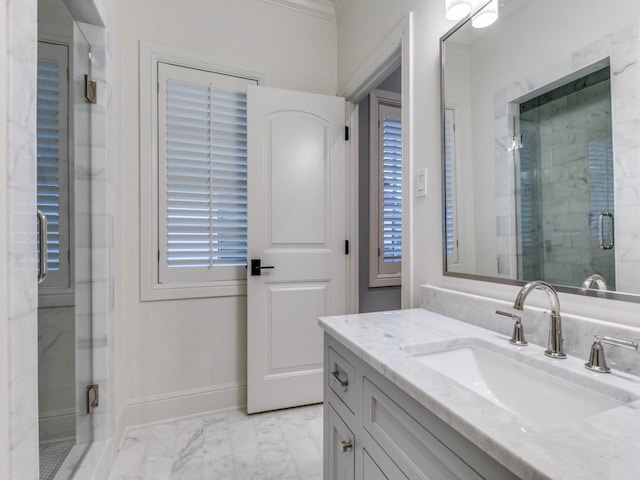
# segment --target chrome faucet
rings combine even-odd
[[[524,306],[525,301],[530,292],[536,289],[544,290],[550,300],[551,310],[551,314],[549,334],[548,345],[545,355],[558,359],[565,359],[566,355],[563,350],[563,343],[561,322],[559,301],[557,293],[551,285],[543,281],[533,281],[524,285],[516,297],[513,308],[522,311]]]
[[[591,289],[595,285],[600,290],[607,290],[608,288],[605,280],[600,274],[594,273],[586,278],[583,283],[582,286],[583,289]]]

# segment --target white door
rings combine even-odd
[[[323,335],[317,320],[319,316],[346,313],[346,202],[344,121],[345,117],[344,99],[335,97],[254,86],[248,86],[248,265],[247,295],[248,309],[248,386],[247,409],[249,413],[322,402]],[[261,261],[260,275],[252,275],[252,259]]]

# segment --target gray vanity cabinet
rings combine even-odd
[[[325,399],[324,480],[446,480],[450,479],[471,480],[487,479],[496,480],[514,480],[518,478],[412,398],[333,338],[325,334]]]
[[[327,417],[329,428],[325,430],[325,440],[329,445],[325,452],[325,457],[326,461],[325,468],[325,479],[330,480],[353,479],[355,474],[354,436],[349,428],[336,412],[331,405],[326,405],[325,410],[325,414]]]

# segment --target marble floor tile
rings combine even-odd
[[[111,470],[108,480],[322,480],[322,443],[323,405],[314,405],[248,416],[241,410],[211,413],[200,416],[137,429],[128,432]]]

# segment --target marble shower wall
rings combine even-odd
[[[503,277],[516,278],[518,265],[516,237],[514,164],[511,143],[514,117],[518,115],[518,99],[544,87],[548,89],[561,86],[568,74],[596,65],[604,66],[607,58],[611,69],[611,94],[615,187],[615,236],[616,290],[623,292],[640,292],[640,250],[634,247],[640,239],[640,225],[637,212],[640,204],[640,164],[637,160],[640,154],[640,137],[637,133],[640,119],[640,99],[638,79],[640,75],[638,33],[638,25],[634,24],[610,34],[574,52],[567,61],[567,70],[557,66],[547,72],[537,72],[529,78],[522,78],[494,92],[494,141],[496,196],[497,248],[498,275]],[[572,144],[572,139],[566,138],[567,145]]]
[[[4,140],[0,185],[0,216],[4,221],[0,243],[5,252],[0,263],[1,287],[6,286],[0,299],[6,300],[0,310],[0,383],[0,477],[19,480],[37,480],[39,471],[38,452],[38,427],[37,304],[36,225],[34,213],[36,206],[36,88],[36,46],[37,4],[35,0],[3,0],[0,15],[0,69],[8,82],[1,82],[0,126],[5,128],[0,136]],[[84,339],[84,348],[93,347],[93,377],[102,387],[101,406],[93,416],[94,443],[75,478],[105,479],[115,453],[115,445],[113,441],[113,380],[110,376],[113,359],[112,326],[114,311],[114,256],[113,233],[115,204],[114,145],[107,140],[112,137],[114,116],[110,113],[112,93],[110,85],[115,85],[117,74],[107,68],[114,50],[113,46],[108,47],[106,28],[91,26],[86,31],[93,30],[91,42],[95,42],[93,74],[99,81],[100,103],[92,108],[92,167],[89,175],[92,181],[92,216],[90,224],[93,246],[91,253],[93,276],[90,286],[92,300],[93,326],[90,340]],[[107,25],[111,25],[113,2],[96,0],[97,6]]]
[[[521,206],[519,235],[522,250],[518,260],[531,271],[523,270],[525,279],[542,278],[553,284],[566,285],[581,285],[585,278],[594,273],[602,274],[610,289],[615,289],[614,251],[599,249],[598,213],[613,212],[613,174],[611,148],[611,120],[610,81],[606,81],[572,92],[520,114],[520,124],[524,145],[519,149],[520,179],[519,199]],[[604,168],[610,179],[608,191],[601,190],[600,180],[605,178],[600,168]],[[531,226],[525,224],[526,213],[531,207]],[[525,196],[527,188],[535,190],[529,198]],[[600,205],[606,199],[611,201],[609,206]],[[529,175],[525,176],[524,171],[528,163]],[[533,258],[528,258],[526,246]],[[522,128],[525,121],[529,128]]]
[[[8,419],[8,448],[0,453],[0,464],[6,465],[9,478],[24,480],[34,480],[38,478],[37,334],[36,233],[36,162],[36,91],[35,87],[36,69],[36,0],[5,0],[2,4],[7,19],[2,34],[6,39],[6,51],[0,52],[5,60],[2,74],[8,82],[2,102],[6,104],[6,178],[0,180],[1,189],[6,199],[5,211],[0,212],[7,234],[6,270],[2,272],[7,281],[6,344],[0,346],[0,365],[8,367],[8,383],[0,387],[7,392],[7,404],[1,413]]]

